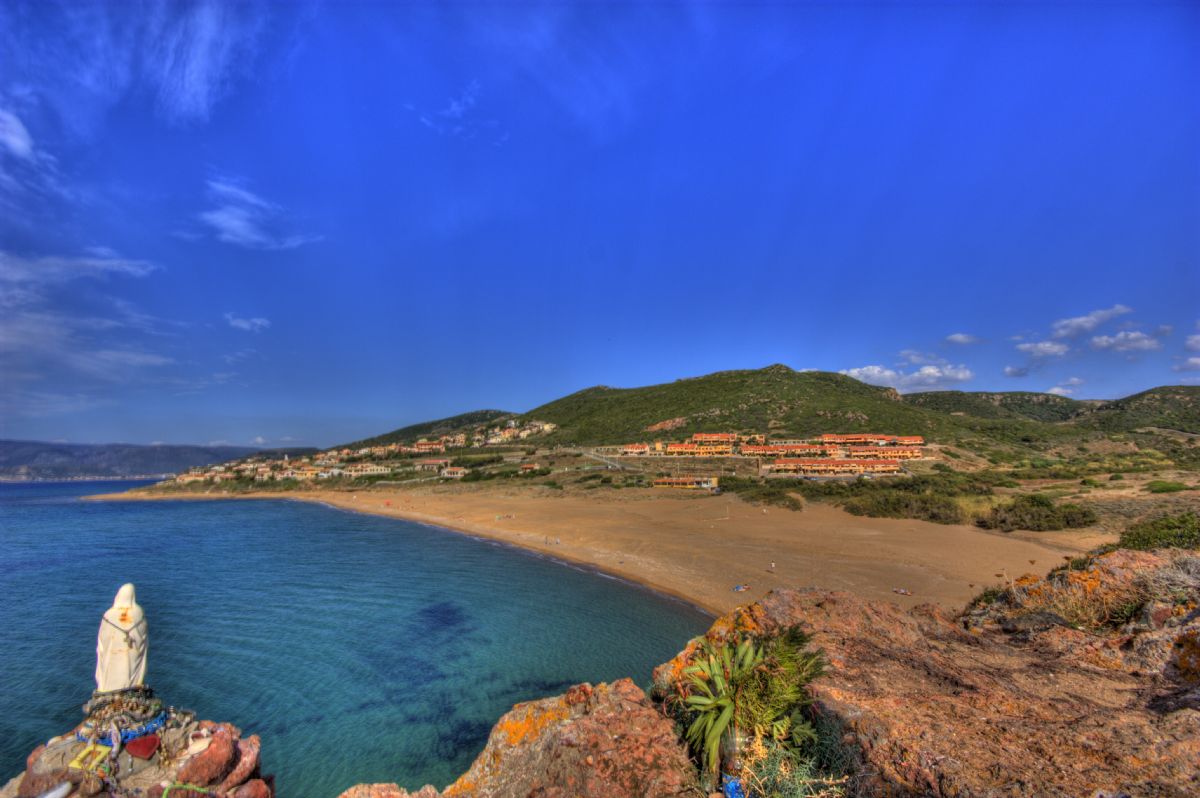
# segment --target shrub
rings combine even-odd
[[[800,484],[792,480],[759,480],[751,478],[733,477],[722,477],[720,482],[721,490],[736,494],[746,501],[751,503],[776,506],[795,511],[803,510],[804,502],[793,493],[800,488]]]
[[[1145,487],[1148,492],[1156,494],[1177,492],[1191,489],[1187,484],[1174,481],[1154,480],[1147,483]]]
[[[989,514],[977,520],[977,524],[983,528],[996,529],[1007,532],[1019,529],[1035,531],[1048,531],[1087,526],[1097,522],[1097,516],[1091,509],[1075,504],[1056,504],[1049,497],[1034,494],[1017,496],[1011,503],[994,507]]]
[[[928,494],[916,494],[895,490],[887,490],[850,499],[843,504],[843,508],[852,514],[863,516],[919,519],[944,524],[957,524],[963,522],[964,517],[961,507],[950,497]]]
[[[1120,481],[1124,479],[1123,474],[1119,473],[1114,473],[1110,476],[1109,481]]]
[[[1188,511],[1177,514],[1161,515],[1130,526],[1121,534],[1119,544],[1123,548],[1146,550],[1175,547],[1196,549],[1200,547],[1200,515],[1193,511]]]

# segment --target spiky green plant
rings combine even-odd
[[[687,740],[700,755],[705,768],[714,775],[719,769],[721,740],[730,729],[730,724],[736,713],[740,691],[763,660],[763,649],[747,639],[735,648],[729,643],[717,646],[706,640],[700,645],[700,653],[693,665],[683,671],[688,679],[689,694],[682,698],[683,707],[696,714],[686,733]]]

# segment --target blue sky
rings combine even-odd
[[[85,441],[328,444],[482,406],[522,410],[592,384],[631,386],[772,363],[844,372],[901,389],[1036,390],[1100,399],[1200,378],[1200,5],[1173,4],[687,4],[79,3],[4,2],[0,16],[0,436]]]

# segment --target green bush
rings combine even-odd
[[[1182,513],[1162,515],[1132,525],[1122,532],[1119,543],[1120,547],[1141,550],[1176,547],[1193,549],[1200,548],[1200,515],[1193,511],[1187,511]]]
[[[1075,504],[1056,504],[1050,497],[1034,494],[1017,496],[1012,502],[994,507],[988,515],[978,520],[977,524],[983,528],[996,529],[1007,532],[1018,529],[1034,531],[1048,531],[1082,527],[1093,524],[1098,520],[1095,512],[1088,508]]]
[[[1147,483],[1145,487],[1148,492],[1156,494],[1176,492],[1192,489],[1187,484],[1174,481],[1154,480]]]
[[[1123,474],[1119,473],[1114,473],[1110,476],[1109,481],[1120,481],[1124,479]]]

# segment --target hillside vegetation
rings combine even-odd
[[[443,435],[471,430],[479,426],[494,424],[501,420],[513,417],[513,413],[505,411],[488,409],[469,412],[441,419],[411,425],[369,438],[345,444],[348,448],[357,448],[371,446],[379,446],[395,443],[407,443],[423,438],[433,438]]]

